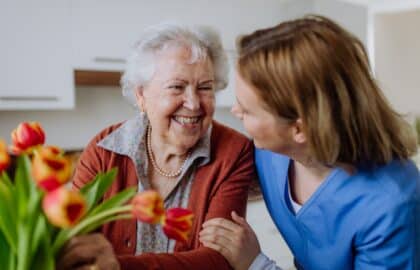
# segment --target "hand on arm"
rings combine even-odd
[[[260,245],[254,232],[245,219],[237,215],[236,212],[232,212],[232,221],[221,218],[215,218],[208,221],[203,224],[203,229],[200,233],[200,240],[204,246],[211,248],[221,253],[227,260],[235,270],[247,270],[260,252]]]

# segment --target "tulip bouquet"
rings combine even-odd
[[[193,215],[190,210],[179,208],[173,208],[165,211],[162,199],[156,191],[151,190],[136,194],[136,190],[132,188],[123,191],[106,200],[101,201],[104,194],[114,180],[118,169],[113,169],[108,172],[99,174],[79,191],[70,189],[66,184],[70,178],[72,170],[70,162],[65,158],[61,149],[55,146],[44,146],[45,134],[38,122],[26,123],[20,124],[12,133],[12,144],[9,148],[4,141],[0,139],[0,255],[1,269],[12,270],[20,270],[37,269],[54,270],[56,260],[62,247],[74,236],[89,233],[106,223],[120,219],[131,219],[135,218],[143,222],[162,225],[164,231],[168,237],[180,241],[187,241],[192,224]],[[12,165],[12,155],[16,156],[16,164]]]

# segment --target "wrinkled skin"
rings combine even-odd
[[[73,237],[61,252],[61,255],[57,263],[56,269],[63,270],[120,270],[120,267],[112,246],[108,240],[100,233],[95,233],[93,234],[85,235]]]

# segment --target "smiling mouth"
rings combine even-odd
[[[199,121],[203,118],[200,116],[194,117],[178,116],[174,116],[173,119],[177,122],[183,125],[191,125],[199,123]]]

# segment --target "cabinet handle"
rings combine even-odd
[[[35,96],[31,97],[27,96],[0,96],[0,100],[3,101],[58,101],[59,99],[59,97],[53,96]]]
[[[125,59],[121,58],[104,57],[103,57],[94,57],[93,61],[94,60],[96,62],[109,63],[113,63],[124,64],[126,62]]]

